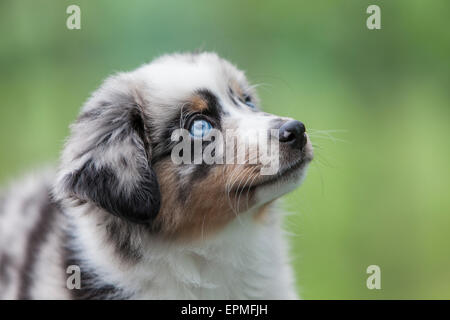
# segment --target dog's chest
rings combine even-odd
[[[280,277],[283,273],[282,267],[286,263],[277,242],[263,234],[259,232],[250,236],[237,235],[224,239],[219,239],[214,242],[202,247],[180,247],[164,248],[164,252],[150,251],[146,259],[134,268],[134,272],[124,275],[124,282],[129,284],[136,294],[133,298],[150,299],[259,299],[269,296],[269,291],[281,285]]]
[[[149,265],[152,271],[147,278],[143,273],[136,281],[141,287],[134,298],[141,299],[236,299],[257,299],[263,297],[265,291],[274,279],[273,269],[265,268],[261,264],[261,259],[254,259],[257,257],[243,256],[233,261],[214,260],[192,254],[176,257],[167,257],[166,261]]]

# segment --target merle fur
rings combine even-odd
[[[157,215],[160,209],[161,196],[157,177],[151,165],[149,133],[138,104],[129,102],[126,97],[118,96],[117,98],[123,106],[111,104],[106,107],[102,103],[103,112],[90,111],[81,115],[81,121],[89,121],[89,117],[97,117],[101,113],[106,126],[110,130],[105,132],[97,143],[80,152],[80,156],[101,146],[106,146],[111,143],[124,141],[128,137],[133,137],[130,141],[138,153],[145,153],[146,163],[136,163],[138,174],[131,193],[120,187],[120,182],[115,171],[120,170],[107,163],[99,165],[91,157],[77,170],[65,176],[65,186],[76,199],[83,201],[89,201],[115,215],[131,222],[142,224],[150,224]],[[122,159],[122,165],[127,165],[128,161],[138,161],[134,159]],[[116,140],[111,142],[113,135]]]
[[[18,299],[23,300],[31,299],[30,291],[34,282],[32,276],[36,264],[36,260],[42,246],[44,244],[51,229],[54,216],[59,212],[59,210],[55,203],[51,201],[49,190],[46,190],[44,200],[40,208],[39,219],[31,232],[27,243],[25,259],[22,269],[20,271],[20,277],[21,281],[19,289]]]

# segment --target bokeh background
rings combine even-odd
[[[104,78],[113,72],[130,70],[164,53],[200,49],[215,51],[244,69],[252,82],[260,84],[259,91],[265,110],[299,119],[306,124],[316,147],[316,156],[303,187],[285,197],[285,205],[293,214],[287,218],[286,225],[291,234],[292,251],[299,291],[304,299],[367,299],[450,298],[450,142],[450,29],[448,25],[450,2],[444,0],[242,1],[105,1],[18,1],[1,0],[0,6],[0,184],[30,169],[56,162],[70,123],[74,120],[82,103]],[[381,6],[382,29],[371,31],[366,28],[366,9],[371,3]],[[381,290],[367,290],[366,285],[366,267],[373,264],[381,267]],[[71,3],[81,6],[81,30],[68,30],[66,9]]]

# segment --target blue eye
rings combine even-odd
[[[203,119],[199,119],[201,120],[195,120],[190,127],[189,131],[191,136],[195,138],[201,138],[205,136],[211,131],[212,127],[212,125],[207,121]]]
[[[250,101],[246,101],[245,104],[248,106],[253,109],[257,107]]]
[[[246,96],[245,99],[245,104],[251,108],[254,109],[256,108],[255,104],[252,102],[250,97],[248,96]]]

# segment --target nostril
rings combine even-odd
[[[284,142],[293,141],[291,140],[295,139],[295,135],[290,131],[286,130],[281,131],[280,129],[280,135],[279,140],[280,142]]]
[[[306,142],[305,127],[303,123],[295,120],[291,120],[284,123],[279,129],[279,142],[290,143],[294,146],[302,148]]]

